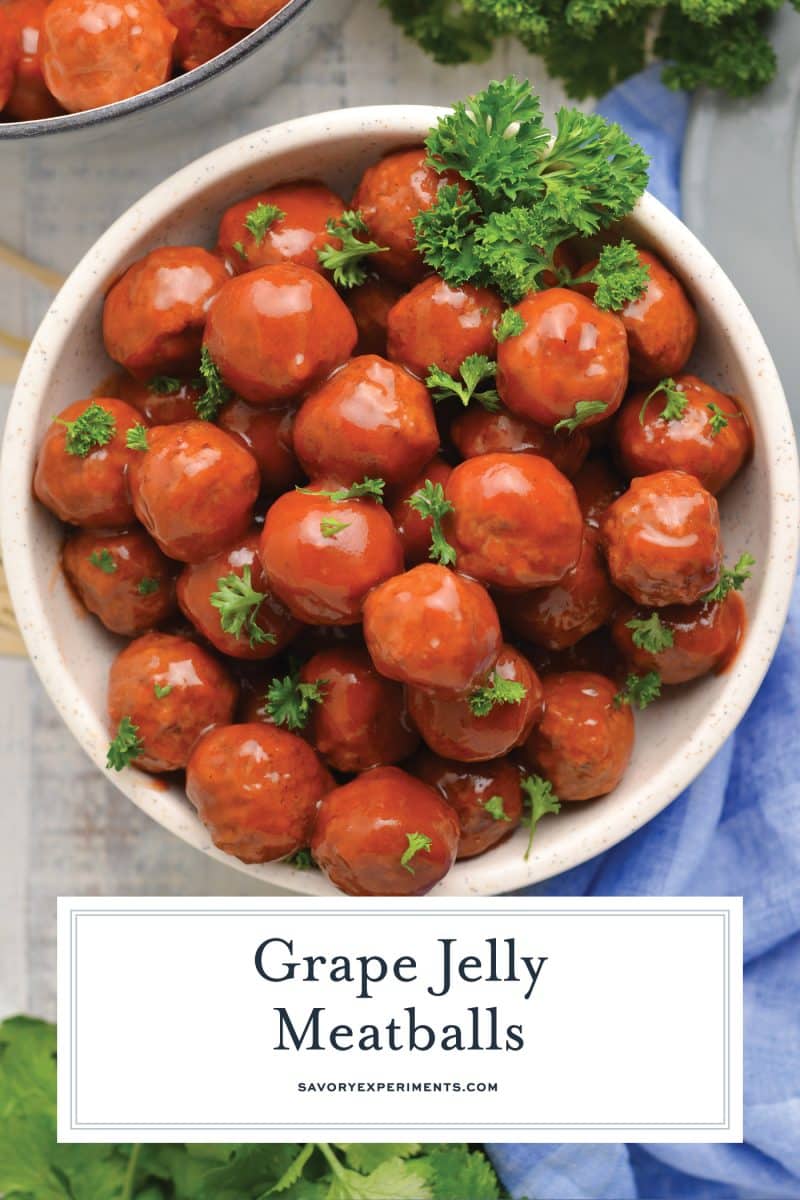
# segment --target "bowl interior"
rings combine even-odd
[[[61,527],[32,497],[30,483],[38,445],[54,413],[93,391],[112,369],[99,336],[102,301],[108,285],[129,263],[158,244],[214,243],[218,218],[227,205],[269,185],[294,178],[321,178],[347,197],[363,168],[388,150],[420,141],[439,110],[413,106],[350,110],[311,117],[249,135],[193,163],[154,190],[119,219],[76,268],[54,302],[33,343],[18,383],[7,426],[2,469],[3,551],[12,597],[33,662],[69,727],[98,766],[104,765],[108,734],[104,715],[108,666],[122,643],[79,610],[58,569]],[[757,435],[754,459],[721,498],[726,557],[730,563],[746,548],[759,560],[745,592],[749,613],[748,633],[730,670],[667,693],[659,703],[636,717],[637,737],[632,762],[623,782],[610,797],[584,804],[566,805],[559,816],[541,821],[528,863],[522,858],[527,836],[522,832],[481,858],[458,864],[437,891],[452,895],[500,893],[552,876],[619,842],[668,804],[698,773],[734,728],[762,679],[778,641],[794,573],[797,520],[797,463],[791,427],[780,384],[761,336],[730,282],[687,229],[652,197],[644,196],[624,231],[659,254],[683,280],[699,309],[701,335],[690,369],[743,399]],[[333,891],[319,873],[273,864],[246,866],[216,851],[180,788],[129,769],[112,781],[145,812],[192,845],[264,881],[318,895]]]

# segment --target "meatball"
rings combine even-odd
[[[300,671],[301,683],[321,683],[323,700],[313,706],[306,729],[306,736],[330,766],[341,772],[356,773],[375,767],[401,762],[417,748],[420,739],[407,718],[404,692],[401,686],[382,677],[376,672],[366,651],[361,646],[330,648],[315,654]]]
[[[549,427],[574,416],[578,402],[593,402],[606,406],[582,421],[585,428],[611,416],[621,404],[628,381],[628,350],[625,328],[619,316],[599,309],[585,295],[559,287],[526,296],[515,308],[525,323],[525,330],[498,345],[497,391],[511,413]]]
[[[318,801],[333,785],[333,781],[311,747],[300,737],[281,729],[260,723],[221,726],[209,731],[197,742],[187,766],[186,793],[217,847],[247,863],[261,863],[279,859],[309,845]]]
[[[586,462],[572,479],[572,481],[585,523],[593,529],[598,529],[604,512],[625,490],[626,484],[605,459],[592,457]]]
[[[245,30],[255,29],[275,15],[287,4],[289,0],[199,0],[224,25]]]
[[[457,860],[467,859],[483,853],[506,839],[519,825],[523,809],[519,770],[508,759],[500,758],[492,762],[474,766],[440,757],[429,752],[420,754],[410,766],[414,774],[435,789],[455,812],[460,827]]]
[[[467,693],[483,679],[495,664],[501,645],[500,623],[493,603],[485,589],[478,583],[437,564],[426,563],[387,581],[371,591],[364,606],[364,635],[370,655],[378,671],[386,677],[416,686],[457,694]]]
[[[599,546],[599,536],[595,530],[585,527],[579,560],[557,584],[531,591],[496,594],[495,600],[503,622],[518,636],[555,651],[566,649],[610,621],[621,597],[612,585]]]
[[[246,30],[235,30],[225,26],[209,13],[203,10],[198,0],[160,0],[167,17],[178,33],[173,47],[173,59],[179,70],[188,71],[205,63],[232,46],[245,35]]]
[[[490,454],[466,460],[454,469],[445,488],[446,499],[454,508],[444,519],[445,534],[455,547],[459,569],[485,582],[499,587],[530,588],[557,582],[576,564],[580,553],[583,524],[574,491],[568,480],[547,460],[530,454]]]
[[[8,11],[10,4],[0,6],[0,112],[5,109],[14,86],[16,69],[20,54],[19,42],[16,27]]]
[[[228,208],[223,215],[218,232],[218,250],[237,274],[286,262],[319,272],[323,271],[317,255],[318,250],[329,244],[337,244],[326,228],[328,220],[338,220],[345,208],[343,200],[324,185],[316,182],[298,182],[271,188],[252,196]]]
[[[541,714],[542,692],[539,678],[530,663],[511,645],[503,645],[490,676],[467,696],[456,697],[410,686],[407,692],[409,713],[427,746],[441,756],[465,762],[487,761],[501,756],[525,741]],[[520,685],[513,691],[506,686],[510,683]]]
[[[149,425],[164,425],[195,419],[197,403],[203,393],[198,381],[163,375],[153,376],[146,382],[121,373],[114,381],[113,386],[115,394],[140,412]]]
[[[377,278],[370,278],[363,284],[350,290],[347,300],[358,330],[358,341],[356,349],[359,354],[378,354],[385,357],[387,353],[388,317],[391,310],[403,294],[402,289],[389,280]]]
[[[664,377],[673,376],[683,370],[693,350],[698,330],[698,320],[693,306],[681,284],[654,254],[640,249],[638,255],[641,262],[648,265],[650,273],[646,291],[640,298],[625,305],[620,315],[627,335],[630,358],[630,374],[633,381],[653,384]]]
[[[713,496],[692,476],[680,471],[663,471],[630,481],[630,488],[606,510],[601,527],[601,536],[613,583],[639,604],[660,607],[673,604],[693,604],[716,585],[721,570],[722,552],[718,506]]]
[[[665,470],[683,470],[694,476],[714,495],[722,491],[737,473],[752,450],[752,435],[747,418],[734,399],[691,375],[682,375],[675,382],[675,388],[684,401],[682,415],[676,419],[666,419],[661,415],[668,399],[664,391],[649,394],[643,391],[629,397],[620,410],[615,429],[617,455],[622,468],[629,477],[641,476]]]
[[[371,499],[333,499],[329,491],[300,490],[283,494],[268,510],[261,538],[260,554],[271,588],[299,620],[322,625],[346,625],[360,622],[364,599],[374,586],[403,570],[402,549],[390,516],[380,504]]]
[[[590,445],[587,434],[578,428],[572,434],[553,433],[551,429],[520,419],[505,411],[488,411],[479,405],[473,405],[454,419],[450,427],[450,436],[463,458],[495,453],[529,453],[548,459],[560,471],[570,479],[579,471],[589,451]]]
[[[361,212],[367,226],[369,238],[388,251],[374,256],[373,265],[376,270],[401,283],[414,283],[427,274],[428,269],[417,249],[413,218],[434,204],[441,188],[446,185],[458,185],[464,191],[467,186],[454,171],[439,172],[427,163],[427,149],[421,147],[393,152],[366,170],[353,196],[353,207]]]
[[[125,717],[132,723],[142,744],[142,753],[133,760],[134,765],[148,772],[166,772],[184,768],[200,735],[211,726],[229,724],[237,699],[237,688],[225,669],[210,653],[186,638],[160,633],[148,633],[131,642],[115,658],[109,674],[108,709],[112,731],[116,732]]]
[[[34,492],[38,499],[64,522],[91,528],[125,528],[134,522],[134,513],[128,494],[126,472],[139,453],[126,447],[127,431],[142,421],[136,410],[119,400],[102,397],[75,402],[62,411],[49,427],[42,442],[34,476]]]
[[[266,409],[252,406],[241,400],[234,398],[221,409],[217,417],[217,424],[251,453],[259,466],[263,491],[272,496],[277,496],[299,482],[302,476],[293,448],[293,428],[295,413],[293,409]]]
[[[210,310],[205,333],[205,346],[227,385],[249,403],[280,407],[321,380],[350,357],[358,334],[351,314],[332,286],[316,272],[287,262],[247,272],[232,279],[222,288]]]
[[[178,32],[167,19],[158,0],[51,0],[44,17],[40,49],[43,74],[49,90],[68,112],[79,112],[109,104],[140,94],[165,82],[171,75],[173,45]]]
[[[459,836],[458,821],[453,811],[433,788],[395,767],[387,766],[368,771],[353,781],[328,793],[320,805],[311,844],[313,857],[333,885],[349,895],[424,895],[447,874],[455,860]]]
[[[464,359],[474,354],[495,358],[496,346],[494,331],[503,312],[503,305],[495,293],[488,289],[469,284],[453,287],[437,275],[430,275],[400,299],[388,315],[388,356],[424,380],[433,364],[455,377]]]
[[[103,313],[103,336],[108,354],[139,379],[148,381],[154,376],[192,371],[198,364],[203,332],[210,303],[229,276],[220,260],[201,247],[187,246],[164,246],[150,252],[133,264],[111,288],[106,298]]]
[[[62,555],[64,571],[83,604],[112,632],[123,636],[134,637],[154,627],[172,615],[176,608],[174,568],[144,531],[135,529],[123,533],[84,531],[72,535],[65,544]]]
[[[216,649],[233,658],[255,660],[271,658],[284,649],[298,631],[299,626],[280,601],[270,593],[258,555],[259,533],[254,531],[230,545],[223,551],[198,563],[186,565],[178,580],[177,593],[181,611]]]
[[[329,476],[349,485],[368,476],[383,478],[389,484],[401,483],[416,475],[438,449],[439,437],[430,396],[425,386],[402,368],[374,355],[354,358],[306,399],[298,413],[294,428],[294,449],[306,473],[313,478]]]
[[[137,454],[130,471],[130,488],[136,515],[167,556],[181,561],[195,563],[216,554],[246,532],[251,525],[254,505],[259,491],[259,472],[254,458],[226,433],[208,422],[190,421],[152,428],[148,433],[148,449]]]
[[[617,684],[602,675],[584,671],[572,671],[543,677],[544,716],[523,747],[522,756],[526,767],[548,779],[560,801],[583,801],[607,794],[618,784],[629,762],[634,740],[634,721],[629,704],[616,705]]]
[[[22,121],[44,119],[59,115],[63,110],[48,89],[43,76],[40,52],[40,42],[42,25],[47,8],[47,0],[9,0],[0,7],[0,46],[5,46],[9,73],[5,112],[8,117]]]
[[[744,606],[738,594],[732,590],[722,602],[697,603],[689,606],[670,606],[657,611],[629,606],[619,613],[612,626],[612,633],[616,646],[636,672],[658,671],[663,684],[684,683],[726,666],[733,656],[744,632],[745,618]],[[635,643],[649,630],[651,638],[654,622],[656,626],[656,637],[662,639],[664,648],[655,652]]]
[[[445,486],[453,468],[438,456],[429,462],[416,478],[396,495],[390,508],[390,512],[403,548],[406,566],[414,566],[429,560],[432,534],[432,518],[423,516],[408,503],[411,496],[425,485],[426,481]]]

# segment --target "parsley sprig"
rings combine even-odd
[[[506,813],[504,807],[504,801],[502,795],[496,794],[491,796],[488,800],[482,803],[484,810],[496,821],[501,821],[510,823],[510,819]]]
[[[311,713],[313,704],[321,703],[325,697],[324,689],[328,681],[322,678],[310,683],[301,682],[299,668],[282,678],[274,677],[267,690],[265,708],[276,725],[283,726],[292,731],[304,730]]]
[[[79,457],[85,457],[96,448],[100,448],[110,443],[116,432],[116,422],[113,414],[93,400],[75,420],[67,421],[61,418],[56,418],[56,422],[66,428],[65,449],[68,454]]]
[[[459,368],[459,380],[434,364],[430,368],[425,382],[436,403],[455,395],[466,408],[474,398],[489,412],[498,411],[501,406],[497,391],[492,385],[485,386],[496,377],[496,363],[484,355],[472,354],[463,360]]]
[[[494,335],[498,343],[503,343],[511,337],[517,336],[523,332],[526,327],[526,322],[520,313],[515,308],[507,308],[503,313],[494,332]]]
[[[529,829],[529,837],[524,859],[528,860],[531,852],[535,831],[539,821],[545,815],[550,813],[557,814],[561,807],[560,801],[553,791],[552,784],[537,774],[524,774],[520,781],[525,800],[526,808],[521,823]]]
[[[674,632],[662,622],[657,612],[653,612],[648,618],[632,618],[626,622],[626,627],[632,631],[632,641],[634,646],[647,652],[656,655],[672,647],[674,643]]]
[[[166,395],[175,394],[181,390],[182,382],[179,378],[166,375],[156,375],[150,379],[147,385],[148,390],[153,394],[162,395]]]
[[[370,498],[379,503],[383,503],[383,495],[385,487],[385,481],[377,478],[364,477],[364,479],[349,486],[333,490],[319,490],[303,487],[297,487],[296,490],[307,495],[325,497],[336,503],[354,499]],[[323,531],[323,536],[328,536]]]
[[[412,861],[418,853],[423,852],[430,853],[432,845],[432,839],[428,836],[419,832],[406,833],[407,842],[407,846],[400,859],[400,865],[411,874],[415,874],[415,869],[412,865]]]
[[[755,564],[755,560],[748,552],[744,552],[739,558],[733,568],[723,568],[718,582],[715,587],[703,595],[702,600],[707,603],[720,602],[724,600],[731,590],[741,590],[744,584],[751,576],[751,569]]]
[[[117,571],[118,566],[111,553],[106,547],[92,552],[88,557],[89,562],[106,574],[112,574]]]
[[[447,540],[442,529],[442,518],[453,511],[453,505],[445,498],[443,484],[426,479],[422,488],[417,489],[405,502],[422,517],[431,521],[431,544],[428,558],[445,566],[453,566],[456,561],[456,550]]]
[[[328,538],[334,537],[339,533],[350,527],[351,522],[342,522],[334,518],[322,518],[320,522],[320,531],[323,537]]]
[[[137,423],[128,430],[126,434],[126,448],[139,451],[147,451],[149,448],[147,436],[147,427],[141,423]]]
[[[596,287],[593,299],[596,306],[604,310],[619,311],[628,303],[640,298],[647,288],[650,271],[649,265],[640,261],[637,249],[629,240],[621,239],[617,244],[603,246],[594,269],[579,276],[579,283],[594,283]]]
[[[641,710],[643,710],[660,697],[662,684],[660,674],[654,670],[642,675],[632,673],[628,675],[623,686],[614,697],[614,706],[618,708],[628,704]]]
[[[728,426],[730,416],[735,414],[726,414],[716,402],[708,402],[705,407],[711,414],[709,422],[712,437],[716,437],[724,429]],[[737,417],[742,416],[738,412]]]
[[[564,430],[570,434],[587,421],[596,416],[602,415],[608,409],[608,404],[600,401],[577,401],[572,416],[559,421],[553,426],[553,431],[557,433]]]
[[[206,421],[213,421],[221,409],[231,398],[232,392],[224,383],[219,370],[206,346],[201,348],[201,357],[199,370],[203,391],[195,403],[195,409],[198,419]]]
[[[285,219],[286,213],[276,205],[263,202],[258,202],[255,207],[248,212],[244,219],[244,225],[247,230],[254,238],[256,245],[260,246],[269,230],[275,221]]]
[[[120,720],[115,737],[111,741],[108,748],[106,765],[108,769],[120,771],[143,754],[144,750],[143,742],[139,736],[139,729],[132,721],[130,717],[126,715]]]
[[[682,420],[688,403],[688,397],[683,389],[677,385],[673,378],[664,378],[645,396],[639,415],[639,423],[643,426],[647,409],[652,399],[659,394],[663,394],[666,402],[659,415],[662,420],[669,421]]]
[[[520,704],[527,694],[526,686],[518,681],[508,680],[494,670],[488,684],[477,687],[470,694],[468,703],[473,715],[477,717],[483,717],[488,715],[496,705],[515,704]]]
[[[335,286],[347,289],[363,284],[369,275],[367,261],[372,254],[388,252],[388,247],[382,247],[373,241],[365,240],[368,228],[360,212],[346,209],[337,220],[331,219],[326,223],[327,232],[341,241],[341,248],[328,245],[317,250],[318,261],[326,269],[332,271]]]
[[[276,642],[276,634],[264,630],[258,623],[258,615],[267,594],[253,588],[251,567],[248,563],[243,567],[241,575],[234,572],[218,579],[216,591],[210,595],[210,603],[218,612],[222,631],[238,639],[246,636],[252,649],[259,645]]]
[[[149,577],[143,577],[139,582],[137,586],[137,592],[141,595],[150,595],[158,591],[160,587],[160,583],[157,578]]]

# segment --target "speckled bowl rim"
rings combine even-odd
[[[274,153],[307,151],[312,163],[314,147],[330,137],[396,144],[419,142],[443,110],[427,106],[371,106],[310,115],[233,141],[180,170],[139,200],[109,228],[77,265],[54,300],[30,347],[12,400],[2,452],[0,491],[2,548],[12,601],[34,666],[63,719],[97,767],[144,812],[191,845],[265,883],[308,894],[332,894],[333,890],[319,872],[297,870],[280,863],[247,866],[217,850],[188,804],[131,767],[118,775],[104,768],[108,736],[104,714],[93,711],[61,658],[44,591],[37,586],[35,557],[25,538],[25,526],[32,518],[33,429],[64,350],[68,331],[83,321],[83,311],[103,279],[112,278],[144,234],[193,197],[210,174],[218,179],[267,162]],[[736,727],[761,683],[776,648],[787,611],[796,567],[798,521],[797,454],[789,415],[779,378],[757,326],[731,282],[691,232],[649,193],[641,199],[632,217],[638,228],[669,247],[695,296],[711,291],[730,344],[735,337],[749,348],[743,370],[765,451],[767,481],[775,516],[768,546],[758,548],[761,592],[770,602],[758,604],[740,652],[726,676],[722,692],[676,754],[625,802],[596,802],[596,818],[575,830],[555,818],[544,823],[528,862],[522,856],[526,833],[522,831],[486,855],[457,864],[435,891],[436,895],[499,894],[549,878],[597,855],[647,823],[689,785]]]

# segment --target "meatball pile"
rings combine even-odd
[[[685,370],[697,336],[696,312],[680,281],[648,250],[646,292],[617,313],[596,308],[590,283],[580,283],[581,244],[564,248],[577,265],[575,286],[555,282],[510,309],[486,287],[449,285],[425,268],[411,222],[453,177],[430,168],[423,148],[394,152],[366,170],[349,208],[323,184],[308,181],[267,189],[223,213],[216,248],[166,245],[135,261],[107,292],[103,317],[105,348],[122,371],[96,395],[67,406],[44,435],[34,479],[35,495],[68,527],[63,569],[82,603],[114,634],[129,640],[115,658],[109,680],[110,767],[185,773],[187,795],[217,847],[249,864],[281,859],[316,864],[337,888],[354,895],[420,895],[438,883],[457,860],[482,854],[549,812],[612,793],[626,769],[634,743],[634,713],[668,687],[725,667],[741,637],[747,557],[725,567],[717,499],[751,454],[751,427],[738,401]]]

